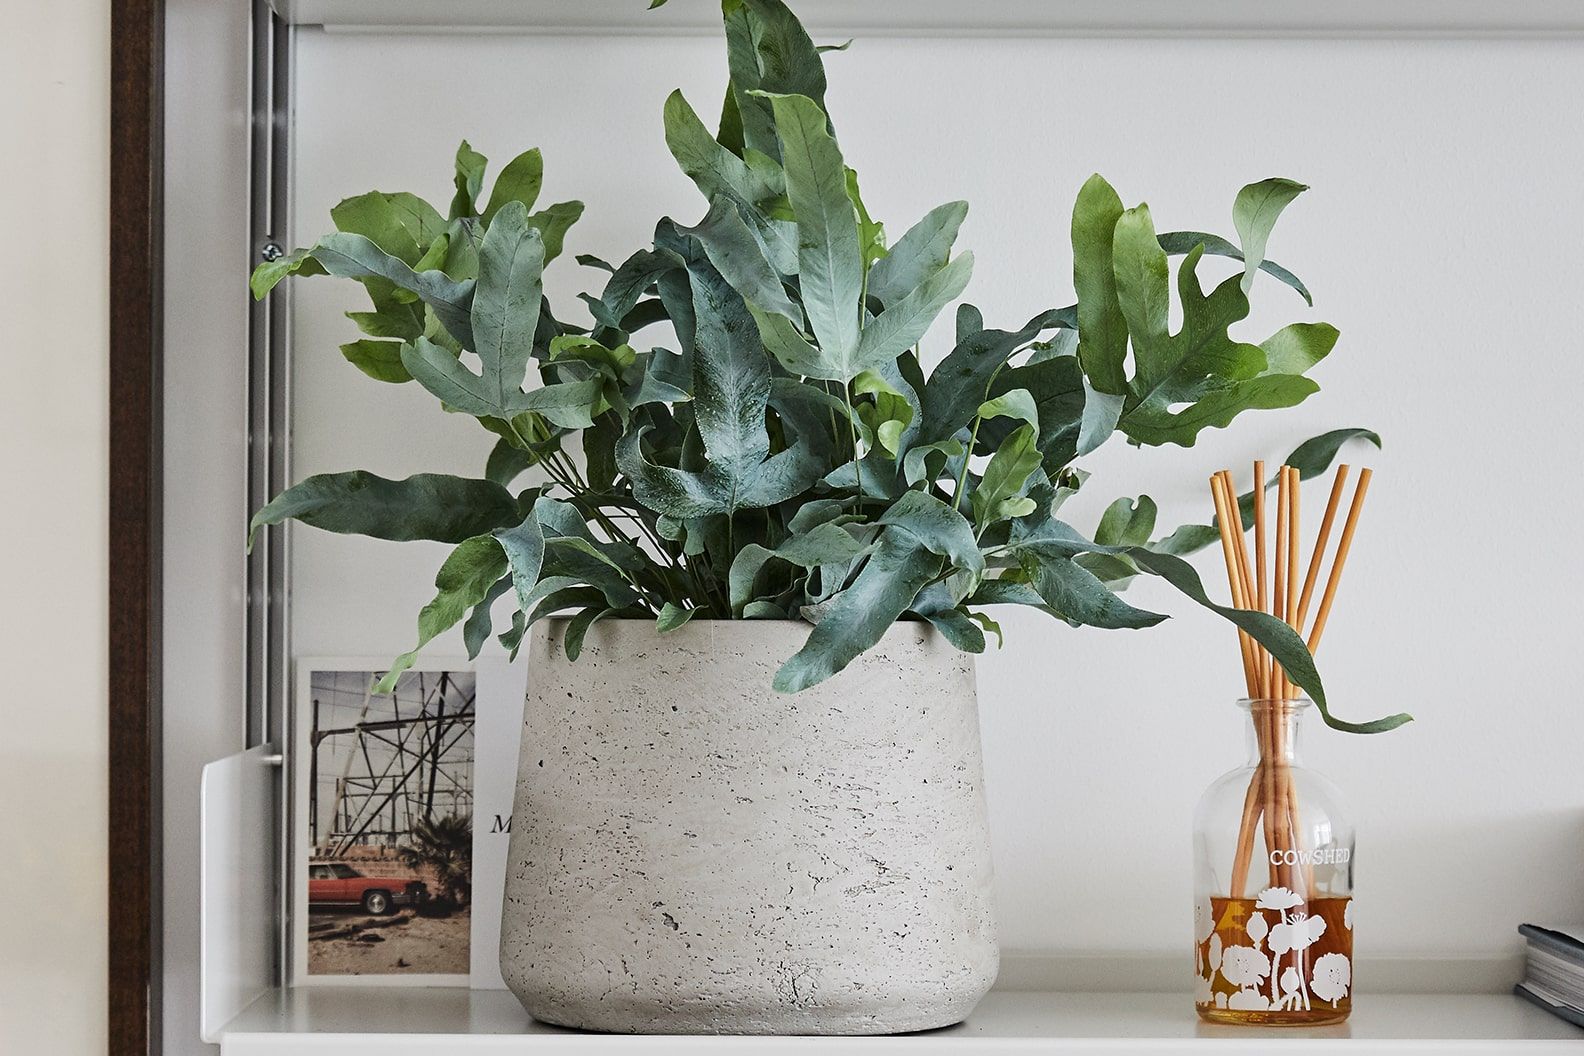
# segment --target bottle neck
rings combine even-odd
[[[1265,763],[1280,765],[1296,765],[1300,762],[1298,752],[1302,721],[1305,713],[1311,705],[1307,699],[1283,700],[1244,700],[1240,704],[1247,712],[1246,738],[1249,760],[1248,765],[1252,767]]]

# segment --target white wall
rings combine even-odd
[[[1002,327],[1071,300],[1067,210],[1083,178],[1098,169],[1132,202],[1148,199],[1161,226],[1231,231],[1230,200],[1242,182],[1282,174],[1314,185],[1277,228],[1270,255],[1303,275],[1319,299],[1313,314],[1282,286],[1261,284],[1256,339],[1288,319],[1323,318],[1340,326],[1344,340],[1316,375],[1324,391],[1295,413],[1253,415],[1192,449],[1137,452],[1118,443],[1091,460],[1091,495],[1072,515],[1085,528],[1108,498],[1146,490],[1164,503],[1163,523],[1207,515],[1204,480],[1214,468],[1283,455],[1298,439],[1335,426],[1372,425],[1388,440],[1337,612],[1320,659],[1337,711],[1354,718],[1407,708],[1420,721],[1393,735],[1359,739],[1315,729],[1309,755],[1353,796],[1360,825],[1360,944],[1373,955],[1510,955],[1519,921],[1584,916],[1584,785],[1577,777],[1584,722],[1569,669],[1582,569],[1561,538],[1584,504],[1573,424],[1584,363],[1574,317],[1584,278],[1584,201],[1578,196],[1584,44],[1535,41],[863,40],[830,60],[834,121],[872,209],[896,235],[933,204],[959,196],[974,204],[964,241],[979,258],[970,298]],[[1179,615],[1153,632],[1074,631],[1022,613],[1007,614],[1008,647],[982,659],[980,685],[1004,935],[1013,950],[1179,953],[1188,936],[1190,810],[1202,787],[1242,757],[1235,640],[1225,626],[1146,584],[1135,599]],[[590,206],[549,286],[562,315],[578,316],[572,293],[600,279],[571,263],[573,251],[623,259],[665,211],[692,223],[703,209],[664,149],[659,114],[666,92],[680,85],[701,112],[715,112],[725,71],[715,40],[332,34],[303,30],[298,59],[296,164],[298,241],[324,231],[335,200],[377,186],[449,201],[450,154],[464,135],[498,163],[534,144],[545,149],[548,200],[579,196]],[[490,442],[467,418],[443,416],[423,390],[368,382],[338,356],[362,292],[321,278],[296,287],[295,474],[363,467],[394,477],[425,469],[479,473]],[[443,547],[370,543],[302,530],[294,534],[296,654],[377,654],[407,648]]]
[[[106,957],[107,501],[109,5],[105,0],[60,0],[49,5],[9,5],[0,52],[0,143],[0,225],[12,250],[0,255],[7,324],[0,417],[0,666],[5,678],[0,742],[0,832],[10,910],[0,936],[0,1049],[44,1055],[101,1053],[106,1042]]]

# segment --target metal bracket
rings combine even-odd
[[[290,145],[291,49],[295,31],[275,14],[267,0],[253,0],[251,33],[250,248],[254,262],[277,260],[285,253],[276,235],[290,230],[289,149]],[[288,533],[282,528],[266,529],[247,562],[244,738],[246,747],[287,744],[286,706],[289,686],[288,624]],[[248,517],[289,484],[289,400],[290,392],[289,293],[284,285],[250,307],[248,349],[247,485]],[[283,753],[264,758],[283,775],[277,779],[274,833],[275,973],[278,985],[287,978],[290,961],[290,800]]]

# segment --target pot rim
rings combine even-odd
[[[652,617],[620,617],[612,616],[598,621],[588,629],[588,636],[597,637],[602,633],[640,634],[661,641],[680,641],[706,634],[713,636],[793,638],[802,639],[814,630],[815,625],[803,619],[759,619],[695,617],[679,627],[663,632],[658,630]],[[914,620],[896,620],[889,624],[875,644],[898,645],[897,639],[916,634],[919,648],[951,647],[944,635],[927,620],[921,618]],[[542,618],[528,631],[529,635],[544,635],[552,632],[560,638],[573,617],[557,615]]]

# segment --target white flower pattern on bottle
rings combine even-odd
[[[1202,982],[1212,987],[1217,973],[1236,990],[1229,996],[1223,991],[1205,992],[1205,987],[1196,987],[1196,998],[1201,1005],[1214,1004],[1215,1008],[1245,1011],[1311,1011],[1311,995],[1329,1003],[1333,1009],[1348,995],[1351,982],[1350,959],[1342,952],[1327,952],[1314,961],[1309,978],[1305,978],[1306,952],[1327,933],[1327,919],[1308,912],[1304,897],[1285,887],[1273,886],[1262,889],[1242,929],[1252,944],[1222,946],[1221,931],[1233,917],[1212,925],[1208,956],[1201,948],[1205,940],[1201,938],[1195,952]],[[1203,919],[1214,917],[1196,906],[1196,936],[1203,934]],[[1352,930],[1352,902],[1345,902],[1342,921],[1348,932]],[[1276,913],[1278,920],[1272,925],[1265,913]]]
[[[1221,976],[1240,989],[1229,1000],[1229,1008],[1251,1010],[1268,1008],[1268,1002],[1258,988],[1261,982],[1269,974],[1270,966],[1262,951],[1252,947],[1232,946],[1223,951],[1220,969]]]
[[[1348,994],[1351,980],[1351,971],[1349,959],[1340,953],[1327,953],[1318,958],[1314,964],[1312,986],[1314,994],[1324,1000],[1330,1001],[1333,1008],[1337,1007],[1337,1002]]]

